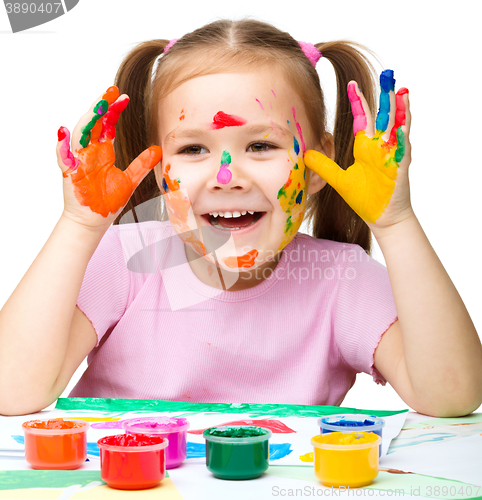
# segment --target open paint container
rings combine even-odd
[[[144,489],[156,486],[165,476],[165,449],[168,444],[168,440],[160,436],[139,434],[133,435],[121,434],[100,438],[97,443],[100,450],[101,472],[101,478],[112,488],[129,490]]]
[[[168,439],[169,444],[166,449],[166,469],[172,469],[178,467],[186,459],[187,451],[187,430],[189,426],[187,419],[183,418],[155,417],[148,417],[144,418],[137,418],[124,421],[122,425],[127,434],[142,434],[157,435]]]
[[[60,419],[31,420],[22,424],[25,441],[25,460],[35,469],[49,470],[53,469],[68,470],[77,469],[85,462],[87,454],[87,430],[90,426],[87,422],[75,419]]]
[[[348,433],[364,431],[365,432],[372,432],[378,435],[382,440],[382,433],[385,422],[382,418],[374,416],[362,414],[340,414],[326,417],[322,417],[317,420],[322,434],[333,432],[339,432]],[[381,443],[380,441],[379,452],[379,458],[381,455]]]
[[[209,471],[216,477],[222,479],[240,480],[258,478],[269,468],[269,440],[272,434],[271,430],[254,426],[220,426],[207,429],[202,433],[206,443],[206,465]]]
[[[369,485],[378,474],[379,470],[379,462],[378,449],[382,439],[377,434],[364,432],[354,432],[346,434],[341,432],[333,432],[313,437],[311,442],[314,447],[314,468],[316,477],[327,487],[359,487]]]

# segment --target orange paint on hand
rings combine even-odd
[[[144,172],[153,168],[162,158],[162,151],[160,147],[153,146],[143,153],[130,165],[135,168],[122,171],[114,165],[115,156],[113,144],[109,141],[103,143],[95,142],[80,150],[78,156],[82,163],[75,172],[70,176],[74,185],[76,197],[82,205],[90,207],[92,211],[106,217],[111,213],[115,213],[126,204],[135,189],[139,183]]]
[[[167,164],[165,168],[164,177],[164,179],[168,187],[169,191],[175,191],[179,189],[181,188],[177,179],[172,180],[169,175],[169,172],[171,168],[171,164]]]
[[[230,268],[249,267],[253,267],[255,259],[258,255],[259,252],[255,249],[254,249],[239,257],[229,257],[224,260],[225,265]]]

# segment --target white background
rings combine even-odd
[[[394,68],[397,85],[409,87],[413,119],[411,138],[413,148],[411,174],[412,202],[418,218],[464,300],[478,330],[482,330],[479,283],[482,277],[479,256],[481,159],[478,151],[482,102],[480,95],[481,68],[480,13],[477,1],[460,0],[455,3],[413,0],[398,2],[300,0],[296,2],[248,0],[238,1],[82,0],[71,12],[49,23],[21,33],[12,34],[4,8],[0,5],[0,211],[2,219],[0,242],[0,307],[4,304],[47,239],[62,211],[61,174],[55,159],[56,133],[61,124],[73,129],[78,119],[98,95],[113,82],[116,70],[124,55],[138,42],[156,38],[176,38],[218,18],[240,19],[247,16],[269,22],[290,33],[296,39],[313,43],[338,39],[360,42],[375,51],[381,62],[376,69]],[[373,409],[399,409],[407,407],[390,387],[376,386],[368,375],[359,375],[357,382],[342,405]],[[317,66],[329,106],[333,110],[335,96],[334,75],[329,62],[322,59]],[[375,257],[383,263],[381,251],[375,250]],[[75,375],[77,381],[85,362]],[[25,314],[29,314],[29,305],[25,304]]]

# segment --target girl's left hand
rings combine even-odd
[[[411,148],[409,140],[410,116],[408,90],[402,87],[395,96],[393,70],[384,70],[380,77],[381,89],[379,110],[376,121],[376,131],[365,99],[359,91],[356,82],[352,81],[348,84],[348,92],[354,117],[353,127],[355,136],[354,151],[355,162],[346,170],[341,169],[336,163],[321,153],[311,150],[305,152],[304,159],[305,165],[321,177],[337,191],[357,214],[365,220],[372,229],[390,227],[404,220],[412,214],[408,176],[408,169],[411,159]]]

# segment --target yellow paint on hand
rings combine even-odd
[[[373,223],[382,215],[389,203],[394,190],[399,166],[395,160],[396,145],[390,146],[380,136],[384,133],[380,131],[374,136],[368,139],[364,131],[359,131],[356,136],[354,146],[354,154],[355,162],[346,171],[342,169],[333,161],[324,155],[316,151],[306,151],[304,158],[306,166],[320,176],[338,192],[352,209],[366,222]]]

